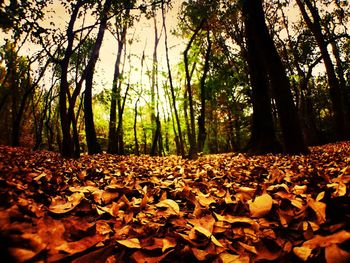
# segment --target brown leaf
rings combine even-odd
[[[152,256],[148,255],[145,253],[141,251],[137,251],[132,254],[131,257],[135,262],[140,263],[156,263],[160,262],[169,254],[174,250],[171,250],[159,256]]]

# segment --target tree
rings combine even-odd
[[[168,73],[169,82],[170,86],[171,96],[172,101],[171,101],[173,108],[175,116],[179,141],[179,151],[182,157],[185,157],[184,145],[182,133],[179,116],[176,104],[176,99],[175,92],[171,70],[169,58],[168,37],[166,23],[165,6],[163,1],[162,3],[162,16],[163,20],[164,40],[166,54],[166,58]]]
[[[266,71],[264,63],[259,54],[259,45],[254,38],[254,28],[256,24],[253,18],[250,16],[247,4],[243,5],[243,12],[244,16],[246,37],[247,53],[246,53],[252,90],[251,93],[251,98],[253,107],[252,128],[252,133],[250,141],[247,147],[252,153],[264,154],[270,152],[280,152],[280,146],[277,140],[275,132],[275,128],[272,114],[271,99],[269,87],[269,80],[267,71]]]
[[[296,0],[302,15],[306,23],[309,28],[313,33],[314,37],[322,55],[327,74],[329,87],[330,97],[331,98],[334,115],[335,125],[336,129],[337,139],[341,140],[349,137],[348,126],[346,121],[345,114],[344,106],[342,100],[342,93],[340,85],[329,53],[327,47],[328,45],[323,34],[321,24],[321,19],[316,7],[310,0]],[[310,18],[309,12],[311,14]]]
[[[305,145],[302,134],[296,109],[293,100],[289,81],[286,74],[285,70],[273,41],[266,26],[263,8],[261,0],[245,0],[243,3],[243,10],[245,18],[249,25],[255,25],[252,29],[247,31],[247,39],[251,38],[258,47],[258,58],[266,68],[266,71],[276,104],[278,112],[282,133],[284,149],[285,152],[291,154],[307,153],[308,151]]]
[[[85,70],[86,77],[85,84],[84,111],[85,115],[85,126],[86,138],[88,149],[88,153],[90,154],[101,153],[101,147],[97,141],[96,133],[94,124],[92,106],[92,94],[93,78],[95,66],[98,58],[104,35],[107,25],[108,18],[108,14],[110,10],[112,4],[112,0],[106,0],[103,6],[103,9],[101,15],[100,24],[96,40],[92,49],[89,61]]]
[[[121,68],[121,60],[123,52],[123,49],[125,49],[127,32],[132,23],[132,18],[130,15],[130,10],[133,6],[135,1],[123,1],[121,4],[113,3],[113,7],[115,10],[115,12],[119,12],[115,19],[116,35],[118,46],[116,61],[115,63],[113,80],[111,96],[110,115],[109,127],[108,140],[108,153],[118,153],[122,152],[121,146],[122,144],[122,136],[121,131],[122,119],[121,104],[122,106],[121,97],[121,83],[122,79]],[[118,123],[119,129],[117,133],[117,108],[118,110]]]

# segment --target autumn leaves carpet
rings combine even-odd
[[[204,156],[195,161],[185,160],[175,156],[156,158],[145,156],[120,156],[106,155],[84,156],[78,160],[64,160],[54,153],[43,151],[34,152],[23,148],[0,147],[0,221],[2,253],[3,259],[16,262],[260,262],[350,262],[350,196],[349,192],[350,170],[350,142],[344,142],[311,148],[312,152],[309,156],[290,156],[268,155],[249,157],[242,154],[225,154]]]

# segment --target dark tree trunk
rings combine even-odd
[[[74,146],[70,127],[73,120],[72,115],[67,112],[67,98],[69,98],[68,68],[70,59],[73,53],[73,47],[75,34],[74,33],[74,25],[78,16],[79,9],[84,5],[85,1],[78,1],[72,12],[68,26],[66,34],[67,34],[67,48],[66,46],[64,57],[59,63],[61,70],[61,75],[59,97],[59,109],[61,122],[62,140],[60,150],[63,157],[69,157],[67,158],[76,157],[80,157],[75,155],[79,152],[74,150]],[[73,107],[72,103],[73,102],[69,101],[70,107]]]
[[[138,140],[137,131],[137,121],[138,111],[138,107],[139,97],[135,103],[134,112],[134,122],[133,127],[134,135],[135,149],[135,153],[136,155],[140,155]]]
[[[123,126],[123,117],[125,106],[127,96],[130,88],[130,84],[128,84],[122,101],[119,98],[118,105],[118,124],[116,133],[117,141],[117,153],[121,155],[125,154],[124,145]]]
[[[342,102],[345,118],[344,122],[345,128],[347,132],[349,133],[345,134],[345,138],[349,138],[350,134],[349,135],[350,129],[350,91],[349,93],[350,88],[347,84],[344,75],[345,77],[345,71],[343,66],[343,62],[341,59],[339,48],[336,42],[334,40],[331,45],[332,45],[332,49],[334,57],[335,57],[336,65],[336,71],[339,81],[341,92],[342,98]]]
[[[154,135],[152,144],[151,149],[151,153],[150,151],[151,156],[161,155],[162,154],[160,141],[161,139],[161,126],[159,117],[159,113],[156,117],[156,124],[155,135]],[[157,151],[157,149],[158,150],[158,154]],[[158,149],[157,148],[158,145]]]
[[[207,39],[208,45],[207,50],[205,56],[205,61],[204,65],[203,74],[200,81],[201,99],[201,104],[200,115],[198,118],[198,151],[201,152],[203,151],[206,138],[207,134],[205,125],[206,107],[206,89],[205,82],[208,74],[209,68],[209,62],[211,50],[211,46],[210,31],[208,31],[207,34]]]
[[[342,97],[341,90],[331,58],[327,48],[327,44],[323,35],[320,20],[319,14],[316,7],[308,0],[300,1],[302,0],[296,0],[299,7],[303,17],[308,27],[312,32],[316,40],[316,42],[321,52],[327,74],[329,87],[330,97],[332,104],[333,111],[334,115],[337,138],[339,140],[345,139],[349,137],[349,133],[346,129],[344,107],[342,101]],[[306,5],[312,17],[312,21],[307,11],[304,5]]]
[[[285,69],[280,58],[273,41],[269,33],[265,22],[264,13],[261,0],[244,0],[244,7],[246,11],[246,19],[251,20],[249,23],[254,26],[252,29],[252,38],[258,48],[259,58],[263,62],[267,72],[274,97],[276,102],[282,134],[285,153],[294,154],[307,153],[308,150],[304,142],[298,117],[291,92],[291,87],[288,79],[286,75]]]
[[[111,0],[106,0],[103,9],[101,16],[101,20],[100,25],[95,44],[94,44],[88,64],[86,69],[85,90],[84,106],[85,128],[86,138],[88,150],[88,154],[94,154],[102,152],[99,143],[98,144],[95,128],[93,117],[92,102],[92,95],[93,77],[96,63],[98,59],[100,50],[104,36],[105,31],[107,24],[108,17],[108,13],[111,7]]]
[[[274,121],[273,120],[271,102],[271,97],[269,91],[269,82],[267,73],[262,59],[259,54],[259,47],[254,37],[255,32],[254,31],[255,23],[254,19],[249,12],[249,7],[247,1],[243,7],[243,11],[245,22],[245,30],[247,46],[247,59],[251,85],[252,85],[252,91],[251,96],[253,108],[252,129],[251,137],[247,147],[248,151],[255,154],[263,154],[271,152],[274,153],[281,151],[281,147],[278,142],[275,133]]]
[[[198,150],[197,147],[196,141],[195,120],[194,110],[193,99],[193,95],[191,83],[191,77],[189,69],[188,53],[196,37],[202,28],[205,22],[204,18],[199,25],[196,28],[190,39],[190,40],[184,52],[184,59],[186,78],[186,85],[188,97],[190,116],[190,121],[189,142],[190,146],[189,153],[189,158],[193,159],[197,157]]]
[[[119,87],[120,81],[120,66],[122,54],[125,44],[127,31],[128,27],[128,23],[124,23],[124,25],[121,29],[120,34],[118,34],[118,50],[115,64],[113,81],[112,88],[111,100],[110,113],[109,130],[108,139],[108,153],[115,154],[118,152],[117,124],[117,100],[120,100],[120,96],[121,96]],[[126,19],[128,19],[130,10],[126,8]],[[118,24],[116,21],[116,27]]]
[[[165,45],[166,57],[168,73],[170,86],[172,102],[173,107],[177,126],[177,130],[178,136],[175,136],[176,140],[176,145],[179,150],[178,154],[180,153],[182,157],[185,157],[184,145],[182,133],[179,116],[178,111],[176,105],[176,99],[175,92],[173,84],[172,76],[169,58],[168,41],[167,30],[165,21],[165,17],[164,2],[162,2],[162,9],[163,25],[165,37],[164,42],[165,40]]]

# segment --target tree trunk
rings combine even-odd
[[[156,117],[156,126],[155,135],[153,136],[153,140],[150,155],[151,153],[151,156],[161,155],[163,153],[160,151],[161,145],[158,140],[161,140],[161,126],[159,117],[159,113]],[[157,146],[159,146],[158,148],[157,150]],[[157,151],[158,149],[158,153]]]
[[[300,1],[302,0],[296,0],[299,7],[303,17],[308,27],[311,31],[315,37],[316,41],[322,55],[327,74],[329,87],[330,97],[334,114],[336,132],[338,140],[346,139],[349,135],[346,129],[344,107],[342,103],[342,96],[340,87],[332,61],[329,53],[327,48],[327,44],[323,35],[320,20],[319,14],[316,7],[308,0]],[[304,2],[311,14],[313,20],[312,21],[304,5]]]
[[[205,22],[204,18],[199,25],[196,28],[190,39],[190,40],[184,52],[184,59],[186,78],[186,84],[188,97],[190,116],[190,121],[189,142],[190,146],[189,153],[189,158],[192,159],[196,158],[197,156],[198,151],[196,141],[195,121],[194,110],[193,99],[193,95],[191,83],[191,77],[189,69],[188,54],[189,51],[195,39],[199,32],[202,28]]]
[[[256,45],[259,46],[259,59],[263,62],[269,77],[270,83],[276,102],[282,133],[284,148],[285,153],[294,154],[307,153],[308,150],[304,143],[297,112],[294,104],[289,81],[286,75],[285,69],[280,58],[273,41],[269,33],[265,22],[264,13],[261,0],[245,0],[244,3],[246,10],[246,16],[248,20],[251,19],[251,25],[255,25],[252,29],[252,38]]]
[[[271,105],[271,98],[269,92],[269,82],[266,70],[261,57],[259,57],[259,46],[254,38],[254,32],[255,22],[252,16],[249,12],[249,7],[246,1],[243,9],[245,25],[245,30],[247,46],[247,57],[248,67],[252,89],[251,98],[253,107],[252,132],[250,140],[247,147],[249,152],[256,154],[275,153],[281,151],[281,147],[278,142],[276,137]]]
[[[152,65],[151,86],[151,114],[152,136],[152,140],[153,142],[151,148],[151,155],[153,155],[154,149],[153,151],[154,143],[158,144],[158,137],[161,135],[156,133],[162,131],[158,130],[158,125],[159,117],[157,120],[156,113],[156,90],[158,95],[158,48],[160,37],[158,34],[158,31],[156,15],[155,10],[153,10],[154,12],[153,16],[154,30],[154,41],[153,58]],[[159,116],[158,107],[158,100],[157,103],[157,113]]]
[[[108,142],[108,153],[114,154],[118,152],[117,123],[116,125],[117,113],[117,99],[120,94],[120,88],[118,91],[118,87],[120,82],[120,66],[122,54],[123,49],[125,45],[128,23],[124,23],[124,24],[121,30],[120,35],[118,35],[118,50],[115,64],[113,81],[112,88],[111,98],[110,115],[109,127]],[[126,17],[128,20],[130,10],[126,8]],[[116,23],[116,27],[118,27],[117,22]]]
[[[205,61],[204,65],[203,74],[200,81],[200,90],[201,104],[200,115],[198,118],[198,150],[199,152],[203,152],[205,142],[207,134],[205,125],[206,107],[206,90],[205,83],[209,69],[209,62],[211,50],[211,48],[210,31],[207,31],[207,39],[208,45],[207,50],[205,56]]]
[[[166,25],[164,5],[164,2],[162,2],[162,9],[163,25],[165,37],[164,42],[165,40],[165,45],[166,57],[168,73],[169,80],[171,93],[172,103],[174,111],[177,126],[177,130],[178,136],[176,136],[178,142],[177,144],[179,147],[181,156],[185,158],[184,144],[183,140],[182,133],[179,116],[178,111],[176,105],[176,99],[175,92],[173,84],[171,70],[169,58],[168,41],[167,30]]]
[[[88,149],[88,153],[91,154],[101,153],[102,151],[97,139],[93,117],[92,102],[92,93],[93,79],[95,67],[99,56],[99,53],[103,40],[108,18],[108,13],[111,7],[111,0],[106,0],[103,9],[101,16],[101,21],[96,40],[93,47],[88,64],[86,68],[85,90],[84,107],[85,126],[86,140]]]
[[[67,98],[69,98],[69,91],[68,72],[69,62],[71,57],[73,53],[73,47],[75,35],[74,32],[74,25],[78,16],[79,10],[85,3],[85,1],[78,1],[72,12],[68,26],[66,34],[67,34],[67,46],[65,50],[64,57],[59,63],[61,71],[60,87],[59,96],[59,108],[61,123],[62,138],[61,147],[60,151],[63,157],[69,157],[67,158],[76,157],[80,157],[75,154],[79,152],[74,150],[74,146],[70,128],[72,120],[71,115],[67,110]],[[72,103],[70,101],[70,107],[73,107]]]
[[[137,107],[138,107],[139,98],[138,98],[135,103],[134,112],[134,122],[133,127],[134,135],[135,149],[135,153],[136,155],[140,155],[138,140],[137,131],[137,121],[138,111]]]

